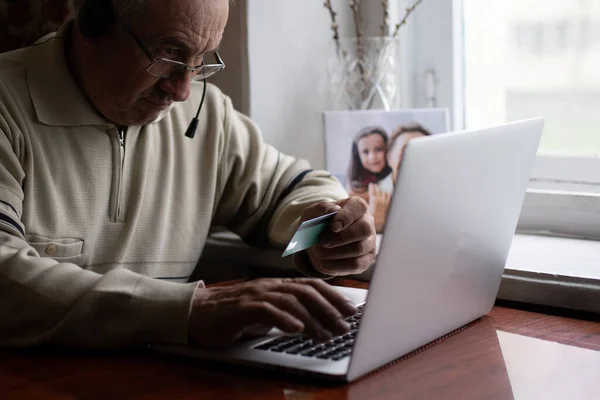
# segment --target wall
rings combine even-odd
[[[464,69],[462,62],[462,23],[462,1],[434,0],[427,0],[422,3],[411,18],[409,22],[410,27],[408,31],[412,45],[411,55],[412,73],[411,79],[413,87],[412,99],[414,107],[423,107],[430,105],[441,107],[449,107],[452,116],[451,125],[458,129],[462,128],[464,115],[462,104]],[[435,83],[427,83],[427,71],[435,71]],[[435,102],[431,104],[429,98],[435,96]]]
[[[420,106],[422,107],[426,105],[425,103],[417,104],[417,97],[416,93],[417,87],[423,85],[422,81],[423,77],[418,75],[415,70],[414,62],[416,49],[413,45],[413,41],[414,33],[416,28],[414,23],[419,13],[419,8],[410,15],[407,23],[401,27],[398,33],[398,37],[400,49],[399,58],[400,100],[400,108],[407,108]],[[382,6],[380,1],[363,1],[361,10],[363,30],[366,36],[377,36],[381,35],[381,26],[383,18]],[[406,9],[414,4],[415,0],[395,0],[388,2],[389,12],[388,21],[390,34],[394,31],[397,23],[401,22],[405,15]]]
[[[250,87],[250,115],[260,126],[266,141],[286,153],[309,160],[314,168],[324,168],[324,150],[321,113],[328,108],[329,98],[323,90],[327,77],[327,61],[332,54],[332,36],[328,11],[324,7],[322,1],[293,0],[248,0],[248,43]],[[338,19],[343,22],[350,14],[346,0],[332,2],[339,13]],[[350,25],[342,22],[341,36],[347,36]]]
[[[219,52],[226,66],[223,71],[210,78],[210,82],[215,84],[225,93],[231,97],[233,105],[236,109],[246,114],[250,113],[248,62],[247,35],[247,0],[238,0],[234,6],[230,8],[229,19],[220,46]]]

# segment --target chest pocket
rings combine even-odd
[[[75,262],[82,254],[84,240],[73,238],[66,238],[52,239],[41,236],[33,235],[27,235],[27,241],[38,253],[42,257],[48,257],[64,262]]]

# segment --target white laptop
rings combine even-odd
[[[322,345],[297,336],[285,336],[274,330],[264,337],[239,342],[227,349],[211,350],[172,346],[159,346],[158,350],[185,356],[230,363],[274,367],[340,381],[352,381],[441,337],[487,314],[493,307],[543,130],[543,119],[533,119],[480,130],[449,133],[414,139],[406,148],[383,239],[368,291],[357,289],[339,289],[362,307],[362,315],[351,318],[353,330]]]

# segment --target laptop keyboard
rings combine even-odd
[[[356,314],[346,319],[352,329],[346,334],[334,337],[328,341],[320,343],[301,336],[289,337],[283,336],[272,339],[253,347],[254,349],[316,358],[337,361],[350,355],[358,329],[364,305],[360,305]]]

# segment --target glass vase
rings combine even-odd
[[[398,65],[399,50],[399,39],[388,37],[363,37],[361,38],[346,38],[340,39],[328,64],[331,95],[333,103],[333,109],[344,110],[382,109],[387,110],[398,109],[400,105],[400,77]]]

